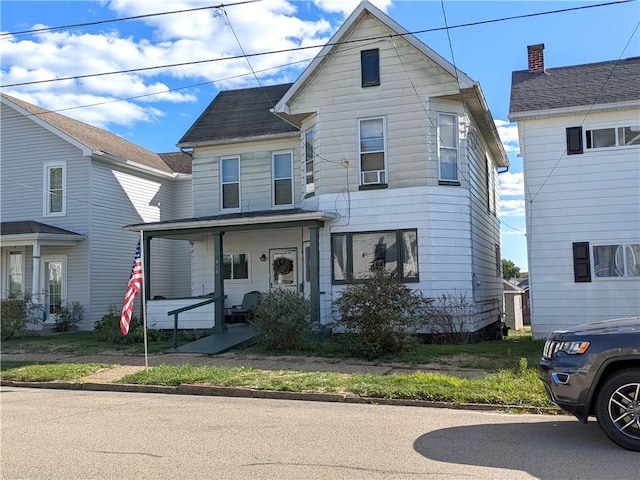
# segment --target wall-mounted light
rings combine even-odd
[[[266,254],[263,253],[260,257],[259,256],[260,261],[265,262],[267,259]]]

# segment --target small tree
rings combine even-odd
[[[309,343],[312,323],[311,319],[312,307],[310,301],[301,294],[287,289],[276,289],[265,296],[255,307],[255,316],[250,320],[255,329],[261,334],[258,338],[258,343],[267,348],[295,350],[304,348]]]
[[[503,278],[507,280],[514,278],[518,278],[520,274],[520,268],[512,260],[502,259],[502,266]]]
[[[359,354],[371,360],[385,353],[395,353],[407,350],[415,344],[415,327],[424,320],[429,300],[418,292],[411,290],[398,279],[397,275],[382,268],[375,268],[366,280],[357,282],[351,281],[339,296],[333,303],[334,312],[338,318],[338,324],[348,332],[353,333],[353,349]]]

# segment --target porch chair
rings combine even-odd
[[[237,320],[242,320],[246,323],[253,315],[253,310],[256,304],[260,301],[261,297],[261,293],[258,291],[250,291],[252,292],[245,293],[243,299],[242,304],[233,306],[231,312],[231,322],[235,322]]]

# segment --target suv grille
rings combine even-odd
[[[546,358],[551,358],[559,349],[562,342],[550,340],[546,340],[543,350],[543,357]]]

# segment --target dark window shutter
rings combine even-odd
[[[575,282],[591,282],[590,263],[589,246],[589,242],[574,242],[573,247],[574,278]]]
[[[583,152],[582,131],[582,127],[570,127],[566,129],[567,149],[567,155],[578,154],[582,154]]]

